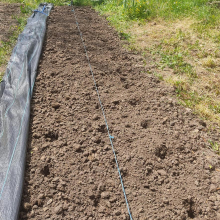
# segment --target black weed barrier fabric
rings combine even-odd
[[[27,24],[22,34],[19,35],[17,44],[14,49],[4,76],[0,86],[0,220],[13,220],[18,218],[20,203],[22,193],[25,165],[26,148],[28,137],[30,110],[30,102],[36,76],[37,70],[46,30],[46,22],[47,18],[53,6],[53,4],[40,4],[39,7],[28,20]]]

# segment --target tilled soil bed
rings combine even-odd
[[[141,57],[125,51],[122,47],[117,34],[108,24],[108,22],[89,7],[77,7],[76,13],[94,72],[110,130],[121,170],[127,195],[133,218],[142,220],[187,219],[220,219],[219,207],[220,203],[219,183],[220,183],[219,157],[206,147],[209,139],[216,141],[220,138],[217,131],[208,132],[207,124],[192,114],[190,110],[178,105],[174,98],[174,91],[152,76],[144,73],[145,68]],[[48,29],[41,61],[39,67],[32,103],[29,141],[24,189],[20,214],[20,219],[74,219],[121,220],[129,218],[114,158],[94,84],[77,27],[70,7],[56,7],[52,12],[48,20]]]

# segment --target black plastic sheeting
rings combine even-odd
[[[46,20],[53,6],[52,4],[43,3],[45,4],[40,4],[38,8],[28,20],[24,31],[19,35],[17,44],[13,50],[12,55],[8,64],[3,80],[0,85],[0,220],[13,220],[18,218],[24,178],[25,165],[26,149],[28,138],[30,111],[30,102],[37,72],[38,65],[43,45],[44,38],[46,30]]]

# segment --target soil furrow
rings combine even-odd
[[[134,219],[176,219],[220,219],[218,211],[220,203],[220,196],[218,189],[220,182],[218,169],[220,160],[217,155],[206,148],[208,139],[216,140],[220,137],[217,131],[209,132],[205,122],[201,120],[187,109],[177,104],[174,95],[174,91],[152,76],[144,73],[145,68],[141,56],[130,53],[123,49],[117,34],[102,17],[89,7],[80,7],[75,10],[88,52],[103,104],[117,154],[132,214]],[[129,219],[117,171],[106,128],[83,47],[71,8],[67,7],[56,7],[49,18],[47,34],[38,73],[32,102],[29,145],[27,155],[27,168],[20,215],[20,219]]]

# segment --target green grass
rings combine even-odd
[[[113,26],[117,28],[119,32],[124,32],[130,25],[131,21],[136,21],[140,22],[140,25],[147,21],[155,20],[160,19],[170,21],[172,21],[180,19],[191,18],[196,21],[192,25],[194,30],[202,35],[204,35],[208,38],[212,38],[216,42],[220,42],[220,35],[217,29],[220,24],[220,16],[219,9],[214,5],[207,4],[208,2],[212,2],[212,0],[146,0],[102,0],[96,5],[96,9],[102,14],[107,15],[109,20]],[[83,1],[89,2],[91,1],[86,0],[82,0]],[[74,0],[78,3],[80,0]]]
[[[180,19],[190,17],[198,21],[194,25],[194,29],[202,34],[206,34],[209,38],[209,34],[206,29],[215,29],[220,23],[220,15],[219,10],[214,4],[212,5],[208,4],[208,2],[212,2],[212,0],[104,0],[95,8],[99,11],[104,14],[110,15],[108,19],[112,22],[115,27],[122,28],[123,24],[121,26],[120,23],[124,23],[133,20],[137,21],[148,20],[152,20],[157,18],[161,18],[167,20]],[[216,41],[220,42],[220,34],[216,33],[214,37]]]
[[[205,25],[210,25],[208,24],[214,25],[219,24],[220,16],[219,11],[215,5],[209,5],[210,0],[104,0],[104,2],[99,8],[100,10],[105,11],[116,11],[120,12],[122,6],[125,13],[125,18],[134,19],[151,19],[157,17],[168,19],[179,18],[188,16],[192,16],[197,19]]]
[[[0,54],[0,66],[6,62],[6,58],[9,53],[12,49],[12,47],[15,43],[19,34],[24,28],[26,24],[26,18],[24,17],[15,18],[18,22],[18,26],[16,26],[16,28],[13,33],[9,38],[7,41],[1,41]]]
[[[27,6],[24,2],[20,7],[21,11],[21,13],[20,17],[18,17],[14,15],[12,15],[12,18],[16,19],[18,23],[19,24],[14,27],[8,27],[14,29],[13,33],[9,37],[7,41],[1,41],[0,52],[0,66],[4,64],[6,64],[8,57],[12,51],[12,49],[15,44],[17,40],[18,35],[22,32],[26,24],[26,21],[28,16],[31,12],[31,9],[28,4]],[[1,1],[4,2],[10,3],[13,2],[21,2],[19,1],[15,1],[10,0],[6,1]],[[2,72],[0,75],[0,81],[2,80],[3,74]]]
[[[73,0],[73,4],[77,6],[95,6],[103,3],[105,1],[103,0]]]
[[[18,24],[18,25],[15,26],[14,29],[13,33],[9,37],[7,41],[1,41],[0,52],[0,66],[4,64],[6,64],[8,56],[9,56],[12,51],[12,49],[16,42],[19,34],[22,32],[26,24],[27,18],[30,11],[24,6],[20,8],[23,10],[21,10],[22,14],[20,17],[17,17],[13,15],[12,17],[17,20]],[[0,83],[2,79],[2,78],[4,74],[5,73],[1,73],[0,76]]]

